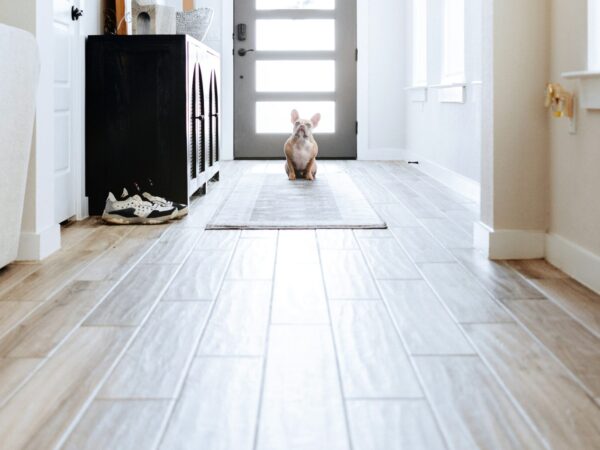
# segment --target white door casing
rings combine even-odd
[[[80,31],[80,23],[71,18],[71,8],[80,6],[79,0],[53,0],[54,9],[53,26],[54,62],[54,176],[55,220],[59,223],[77,216],[81,218],[82,164],[83,153],[82,142],[82,105],[83,73],[81,69],[81,58],[83,58],[83,49],[79,41]]]

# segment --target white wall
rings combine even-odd
[[[358,93],[365,93],[367,113],[359,121],[359,134],[363,129],[368,135],[367,148],[359,148],[359,159],[400,159],[406,146],[406,111],[403,106],[405,102],[406,70],[406,36],[403,30],[406,9],[404,0],[381,0],[368,2],[368,8],[363,10],[365,2],[358,1],[358,33],[364,35],[364,39],[359,39],[359,63],[367,65],[365,77],[359,77]],[[369,18],[361,20],[361,16]]]
[[[453,103],[439,103],[437,90],[429,88],[427,102],[413,102],[409,94],[406,104],[407,136],[406,156],[411,159],[440,166],[477,182],[481,179],[481,156],[482,58],[482,13],[480,1],[466,1],[465,69],[466,81],[466,100],[465,104]],[[441,83],[443,52],[443,0],[428,0],[428,85],[436,85]],[[406,32],[409,49],[412,45],[412,35],[410,23],[412,1],[407,0],[408,4],[406,19]],[[405,66],[407,83],[403,86],[411,85],[411,59],[409,50]]]

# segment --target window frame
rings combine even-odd
[[[600,0],[588,0],[588,62],[587,60],[588,70],[600,71]]]
[[[443,84],[460,84],[465,83],[466,73],[466,17],[465,0],[444,0],[443,17],[443,29],[442,33],[443,39],[442,52],[443,56],[442,67],[442,74],[441,79]]]
[[[429,29],[428,24],[428,0],[412,0],[412,25],[411,29],[412,33],[412,75],[412,87],[423,87],[427,86],[428,80],[428,33]]]

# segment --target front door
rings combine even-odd
[[[357,151],[356,94],[356,0],[235,0],[235,44],[234,48],[235,106],[235,133],[234,150],[236,159],[255,158],[283,158],[283,144],[291,133],[292,127],[290,116],[292,110],[297,109],[303,118],[309,118],[316,113],[321,113],[322,119],[314,133],[319,145],[319,158],[356,158]]]

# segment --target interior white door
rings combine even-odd
[[[76,113],[77,108],[78,92],[82,76],[79,72],[76,58],[77,40],[79,32],[79,23],[71,8],[80,6],[78,0],[53,0],[54,10],[53,30],[54,50],[54,156],[55,192],[55,219],[59,223],[69,219],[77,214],[77,197],[76,178],[78,171],[74,162],[74,154],[79,148],[78,144],[80,140],[77,134],[81,129],[81,115]]]

